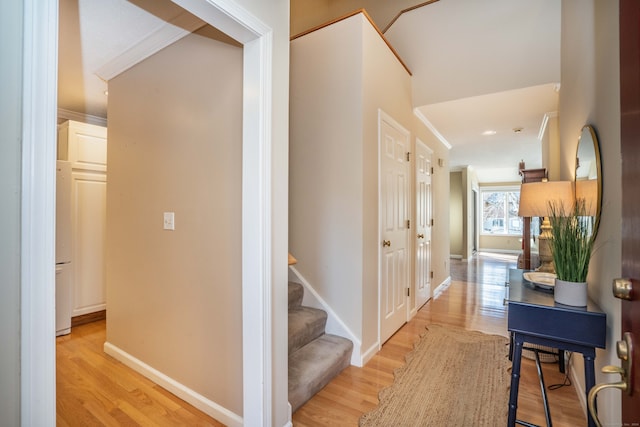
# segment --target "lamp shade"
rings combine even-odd
[[[520,191],[520,198],[518,215],[521,217],[545,217],[550,216],[550,204],[564,207],[564,212],[570,212],[573,208],[574,200],[573,181],[548,181],[544,182],[522,183]]]
[[[590,179],[588,180],[577,180],[576,183],[576,195],[575,193],[576,200],[583,199],[585,204],[586,215],[591,216],[597,215],[598,201],[598,196],[597,179]]]

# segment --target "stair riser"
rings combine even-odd
[[[300,348],[324,334],[327,318],[326,312],[308,307],[300,307],[289,311],[289,333],[288,354],[291,354]]]

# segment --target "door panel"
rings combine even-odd
[[[620,0],[620,65],[621,133],[622,183],[622,276],[633,279],[636,297],[629,301],[622,300],[622,334],[630,331],[636,348],[640,342],[640,302],[638,285],[640,285],[640,201],[638,195],[637,184],[640,179],[640,28],[640,3],[636,0]],[[638,405],[638,393],[640,393],[640,376],[637,371],[640,361],[640,352],[637,347],[633,354],[632,363],[636,371],[631,377],[633,395],[622,393],[622,417],[623,425],[632,425],[640,420],[640,405]]]
[[[416,308],[422,306],[431,296],[431,235],[432,207],[431,162],[432,154],[431,150],[419,140],[416,140],[416,227],[414,235],[416,240],[415,269],[416,297]]]
[[[409,150],[409,133],[389,118],[381,117],[380,122],[380,191],[380,233],[381,237],[380,248],[380,343],[384,342],[406,322],[408,314],[408,298],[406,293],[409,286],[408,279],[408,233],[407,222],[409,218],[408,181],[409,175],[406,154]]]

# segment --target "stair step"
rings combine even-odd
[[[304,306],[299,306],[295,308],[289,309],[288,316],[288,354],[290,355],[297,350],[319,337],[325,332],[325,328],[327,317],[327,313],[322,310]]]
[[[350,340],[333,335],[324,334],[291,354],[288,361],[288,398],[294,412],[308,400],[318,392],[346,367],[350,365],[350,361],[353,345]]]
[[[288,307],[289,309],[297,307],[301,305],[303,298],[304,290],[302,285],[298,283],[289,281],[288,286]]]

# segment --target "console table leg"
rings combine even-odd
[[[519,382],[520,377],[521,359],[523,345],[523,341],[519,339],[517,335],[514,338],[514,344],[512,364],[511,384],[509,404],[508,421],[508,427],[514,427],[516,420],[517,405]]]
[[[590,355],[585,354],[584,357],[585,383],[585,391],[588,401],[588,394],[591,389],[595,384],[595,378],[594,357]],[[594,420],[593,420],[589,411],[587,411],[587,415],[588,427],[595,427],[596,425]]]

